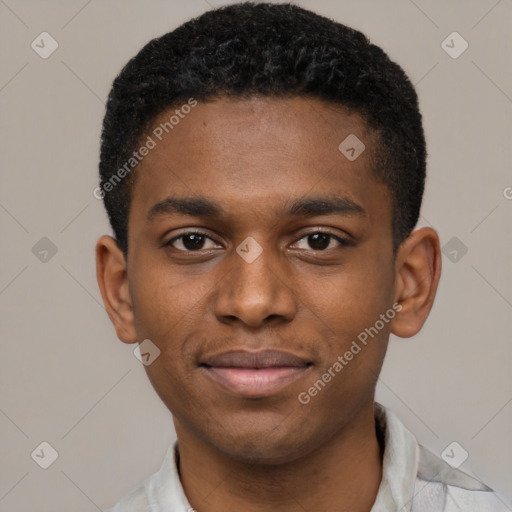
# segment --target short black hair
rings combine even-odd
[[[381,48],[371,43],[361,32],[292,4],[278,4],[243,2],[208,11],[160,37],[151,40],[124,67],[114,81],[107,102],[102,131],[99,169],[101,193],[117,243],[127,257],[128,247],[128,218],[132,188],[135,182],[135,173],[117,172],[131,157],[157,116],[166,110],[191,100],[205,101],[221,97],[247,98],[257,95],[276,97],[308,96],[341,105],[362,116],[368,127],[375,133],[377,142],[372,167],[373,175],[388,187],[392,200],[393,253],[414,228],[418,220],[424,188],[426,164],[426,146],[416,91],[402,68],[391,60]]]

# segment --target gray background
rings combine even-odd
[[[0,193],[1,248],[0,293],[2,348],[0,360],[0,428],[1,434],[0,511],[92,511],[105,509],[160,466],[166,447],[174,438],[170,414],[152,389],[131,345],[119,343],[103,307],[95,279],[94,244],[99,235],[110,232],[101,202],[91,194],[97,183],[99,137],[105,99],[117,71],[149,40],[220,3],[212,0],[162,1],[56,1],[0,0],[0,82],[2,187]],[[407,70],[419,93],[429,148],[429,175],[420,225],[434,226],[445,249],[443,274],[432,314],[420,334],[411,339],[392,338],[376,398],[394,410],[419,441],[438,455],[454,440],[470,454],[461,469],[480,478],[505,495],[512,496],[512,381],[510,377],[512,312],[512,199],[511,147],[512,77],[510,65],[512,4],[510,0],[452,1],[316,1],[296,2],[363,31]],[[43,440],[51,444],[60,456],[47,470],[40,468],[30,455]],[[30,46],[43,30],[49,32],[60,46],[48,59],[42,59]],[[469,43],[469,48],[455,60],[441,48],[441,42],[455,30]],[[45,254],[43,236],[52,241],[58,252]]]

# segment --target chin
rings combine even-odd
[[[217,450],[228,456],[245,463],[271,465],[288,463],[294,461],[312,451],[316,445],[314,433],[305,429],[303,425],[284,425],[281,417],[281,422],[265,428],[264,422],[258,420],[256,426],[254,420],[251,424],[239,425],[231,423],[229,430],[223,429],[221,431],[208,433],[208,442]]]
[[[284,464],[292,462],[299,458],[304,453],[296,446],[285,446],[266,443],[260,440],[256,442],[252,442],[245,440],[236,440],[238,444],[232,443],[229,444],[224,441],[223,446],[216,446],[216,448],[228,456],[243,463],[259,465],[273,465]]]

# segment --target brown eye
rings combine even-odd
[[[338,246],[347,246],[352,244],[349,240],[334,235],[329,233],[321,232],[314,232],[316,233],[311,233],[304,236],[297,242],[305,241],[307,246],[299,247],[299,249],[311,250],[318,251],[323,251],[330,248],[334,248],[337,244],[332,245],[332,241],[335,240],[338,244]]]
[[[165,245],[173,248],[179,251],[186,252],[193,252],[198,251],[202,249],[209,249],[215,247],[205,247],[206,242],[209,240],[212,242],[215,242],[203,232],[190,232],[184,233],[170,240]]]
[[[317,233],[307,236],[307,241],[310,247],[314,250],[324,250],[329,246],[331,239],[330,235],[327,235],[323,233]]]

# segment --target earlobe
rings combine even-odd
[[[133,309],[126,269],[126,261],[123,253],[116,242],[114,238],[105,235],[100,238],[96,245],[96,271],[97,279],[105,307],[119,339],[125,343],[133,343],[137,341],[136,332],[134,322]]]
[[[421,329],[431,310],[435,297],[441,272],[441,254],[438,234],[432,228],[424,227],[413,232],[403,243],[398,250],[395,266],[396,279],[395,284],[395,301],[401,305],[401,309],[394,318],[391,325],[391,332],[397,336],[405,338],[413,336]]]

